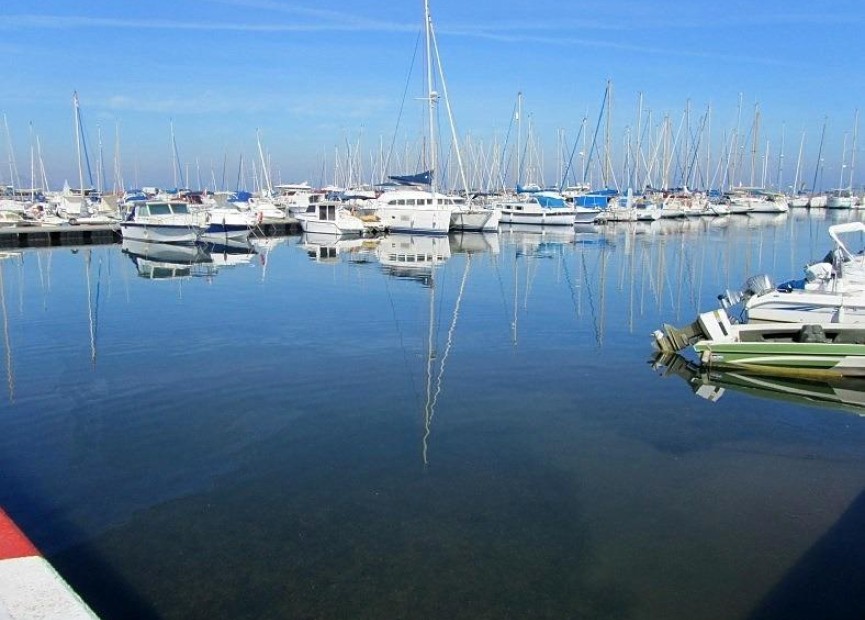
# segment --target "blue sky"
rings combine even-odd
[[[422,1],[340,0],[324,3],[259,0],[152,0],[148,2],[6,0],[0,7],[0,110],[6,114],[19,173],[29,180],[30,122],[41,141],[50,182],[56,187],[77,178],[71,97],[77,89],[91,149],[95,151],[97,126],[102,127],[106,168],[111,169],[115,128],[119,122],[124,174],[128,184],[171,185],[170,124],[173,120],[180,161],[221,178],[223,157],[227,156],[229,185],[233,185],[240,153],[249,161],[257,156],[255,132],[259,129],[277,179],[286,182],[331,180],[335,152],[360,143],[366,176],[370,175],[372,153],[391,144],[406,84],[409,94],[395,142],[401,147],[421,134],[420,71],[407,81],[422,20]],[[858,0],[823,2],[744,1],[572,2],[545,0],[430,0],[451,101],[460,133],[487,145],[505,139],[518,90],[524,92],[524,110],[543,149],[545,180],[555,183],[557,131],[573,140],[585,115],[595,124],[607,79],[613,84],[612,133],[614,146],[621,144],[626,126],[636,127],[639,92],[656,125],[667,114],[676,127],[689,100],[694,125],[711,104],[713,142],[720,145],[735,127],[740,95],[744,104],[741,132],[749,129],[756,103],[761,112],[761,141],[770,141],[770,177],[774,178],[782,132],[786,135],[784,180],[792,181],[800,136],[806,131],[805,168],[812,177],[823,118],[828,118],[823,185],[837,185],[844,132],[852,143],[854,110],[865,100],[860,34],[865,26],[865,4]]]

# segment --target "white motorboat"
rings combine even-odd
[[[200,237],[202,241],[221,243],[228,241],[242,241],[246,239],[253,228],[260,220],[257,215],[248,211],[243,211],[234,205],[209,209],[204,212],[204,228]]]
[[[502,212],[500,222],[504,224],[521,224],[555,226],[574,226],[576,214],[575,206],[568,204],[563,197],[546,192],[529,193],[517,200],[508,200],[493,205]]]
[[[352,214],[350,210],[345,207],[340,203],[332,201],[322,201],[308,205],[306,212],[295,215],[304,233],[316,233],[334,235],[361,235],[364,231],[364,224],[362,220]]]
[[[835,247],[822,261],[808,266],[803,279],[790,281],[776,287],[766,274],[749,278],[741,292],[727,292],[720,298],[723,305],[728,308],[742,303],[743,318],[750,322],[837,323],[865,323],[865,254],[852,252],[844,242],[842,236],[858,233],[865,233],[865,223],[859,221],[829,226],[829,235]]]
[[[205,229],[199,215],[190,212],[187,203],[180,201],[147,201],[143,203],[135,203],[125,220],[120,223],[122,236],[125,239],[162,243],[191,244],[196,242]]]

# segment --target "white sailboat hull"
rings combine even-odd
[[[485,208],[478,209],[455,209],[451,212],[450,221],[450,229],[460,231],[493,231],[497,230],[500,220],[501,212],[495,209]]]
[[[447,234],[450,226],[451,207],[428,208],[399,206],[379,206],[378,215],[382,225],[388,231],[398,233],[441,234]]]

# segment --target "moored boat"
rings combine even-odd
[[[332,201],[320,201],[309,205],[306,211],[295,216],[299,222],[303,232],[336,235],[361,235],[364,231],[364,224],[362,220],[354,216],[351,211],[338,202]]]
[[[205,228],[199,216],[190,212],[187,203],[180,201],[147,201],[143,203],[135,203],[125,220],[120,223],[121,232],[124,239],[128,239],[160,243],[191,244],[197,241]]]
[[[661,353],[673,353],[691,345],[705,367],[742,369],[766,374],[804,376],[865,376],[865,327],[852,324],[830,323],[764,323],[733,324],[723,308],[700,314],[695,322],[681,330],[668,325],[653,333],[653,343]]]

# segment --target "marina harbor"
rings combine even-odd
[[[0,620],[862,620],[865,612],[865,204],[860,112],[865,93],[858,51],[865,3],[714,2],[588,3],[328,0],[326,4],[252,0],[36,2],[5,0],[0,7],[4,63],[0,108]]]

